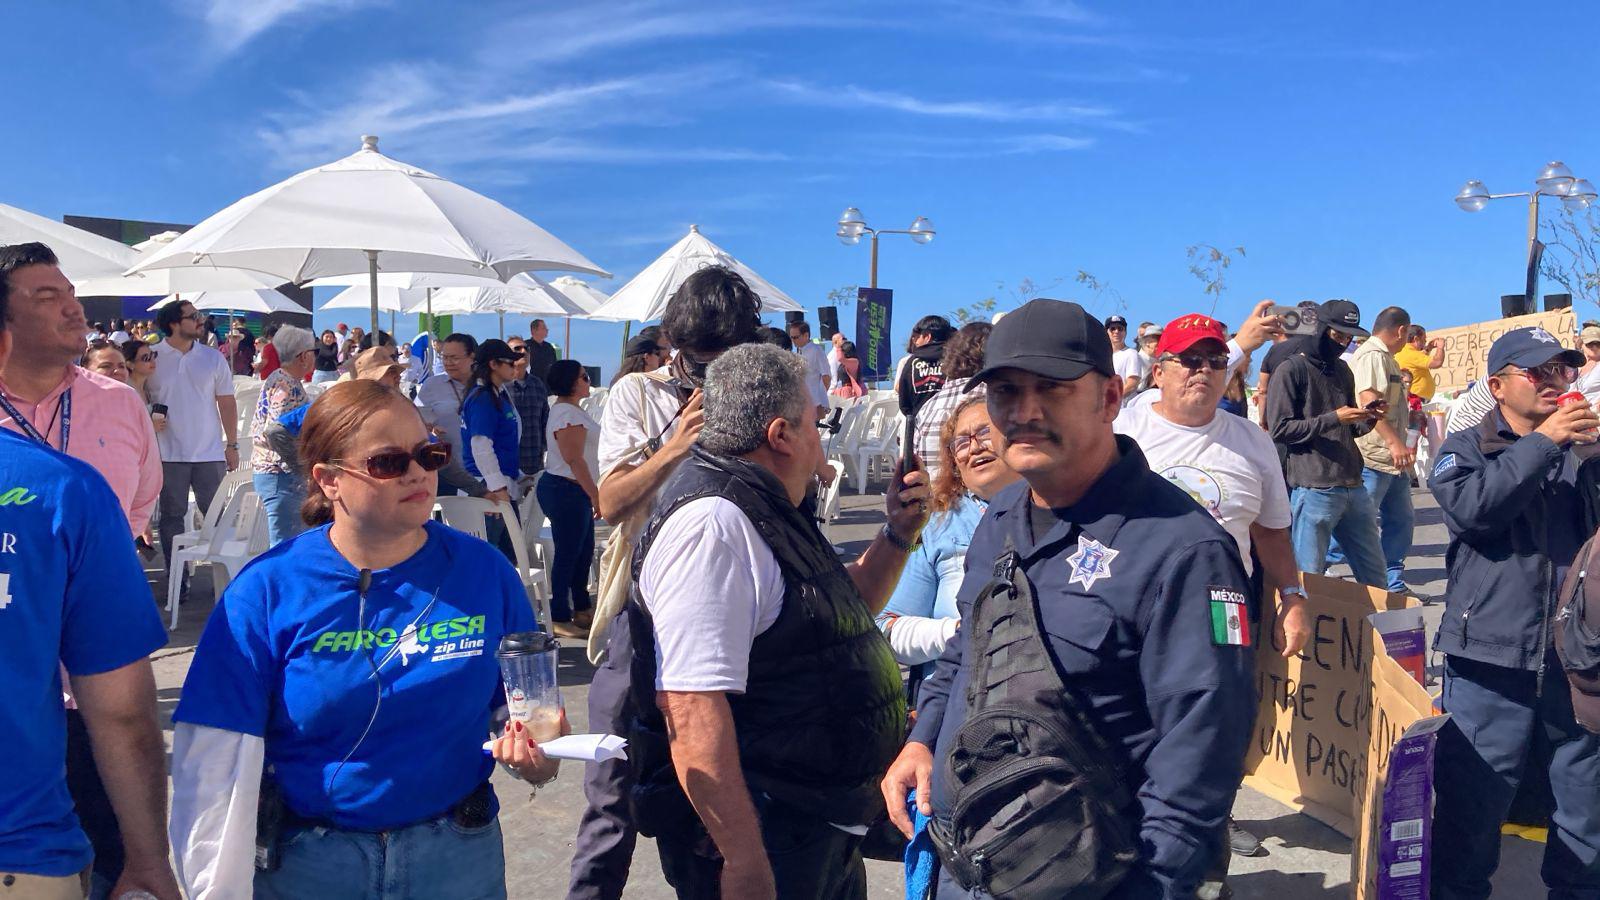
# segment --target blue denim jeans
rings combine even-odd
[[[270,545],[274,545],[299,533],[305,528],[299,512],[306,494],[305,482],[295,473],[267,473],[257,472],[252,475],[253,488],[259,497],[268,524]]]
[[[591,604],[587,588],[588,576],[593,560],[595,546],[593,508],[588,496],[576,481],[547,473],[542,474],[535,488],[538,501],[551,526],[555,552],[550,571],[552,596],[549,617],[556,622],[570,622],[575,611],[589,608]]]
[[[1385,589],[1388,583],[1376,523],[1376,512],[1371,497],[1364,487],[1343,487],[1321,488],[1294,487],[1291,494],[1291,535],[1297,566],[1303,571],[1321,575],[1325,570],[1330,539],[1336,536],[1358,582]]]
[[[1412,545],[1414,515],[1409,476],[1404,474],[1387,474],[1367,467],[1363,472],[1363,482],[1378,514],[1380,544],[1387,572],[1387,586],[1391,592],[1404,592],[1406,587],[1402,576],[1406,557]]]
[[[498,900],[507,896],[501,831],[497,820],[480,828],[464,829],[446,816],[384,833],[350,831],[320,827],[292,829],[282,836],[280,867],[272,872],[256,871],[253,896],[270,900],[409,900],[413,898],[460,898],[464,900]]]

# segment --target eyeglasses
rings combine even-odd
[[[1194,372],[1206,367],[1213,371],[1224,371],[1228,366],[1229,359],[1227,354],[1184,353],[1185,354],[1167,354],[1162,357],[1162,361],[1176,362],[1184,368]]]
[[[197,322],[202,322],[206,319],[198,310],[186,315],[180,316],[180,320],[187,320]]]
[[[991,426],[986,424],[969,434],[964,434],[954,437],[949,445],[952,457],[958,457],[966,455],[975,449],[976,445],[980,443],[993,450],[992,430]]]
[[[137,354],[135,361],[139,363],[146,363],[156,361],[159,352],[151,350]]]
[[[1553,383],[1563,385],[1571,384],[1577,376],[1577,370],[1558,361],[1547,363],[1535,368],[1525,368],[1508,366],[1507,369],[1518,369],[1513,374],[1519,374],[1536,386],[1542,383]]]
[[[364,463],[365,473],[374,479],[383,480],[393,480],[406,474],[413,459],[425,472],[435,472],[449,463],[452,454],[450,445],[442,443],[424,443],[409,451],[402,450],[388,451],[367,457]],[[330,463],[342,466],[349,460],[333,459]]]

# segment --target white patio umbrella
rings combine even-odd
[[[688,277],[700,269],[714,265],[724,266],[740,274],[760,298],[762,310],[768,312],[797,311],[802,308],[787,295],[701,234],[697,225],[691,225],[689,233],[613,294],[610,299],[590,314],[591,319],[614,321],[650,321],[661,317],[671,296]]]
[[[527,270],[554,269],[606,275],[604,270],[542,228],[499,203],[435,175],[378,153],[376,136],[363,136],[361,150],[345,158],[301,173],[231,204],[133,266],[128,274],[200,265],[254,269],[300,284],[319,277],[368,272],[373,330],[378,328],[376,293],[379,272],[440,272],[505,278]]]
[[[131,275],[117,274],[113,276],[87,279],[74,283],[79,293],[86,296],[165,296],[173,294],[206,291],[248,291],[277,288],[284,283],[285,279],[250,270],[204,266],[195,266],[173,269],[163,269]],[[180,231],[165,231],[132,246],[142,254],[164,247],[180,236]]]
[[[575,303],[585,308],[585,317],[591,314],[609,299],[608,295],[596,289],[589,283],[572,276],[561,276],[550,281],[550,285],[558,290]],[[564,345],[566,352],[570,353],[571,315],[566,318]]]
[[[500,338],[505,337],[504,318],[506,313],[546,316],[573,315],[576,308],[570,300],[535,276],[524,274],[513,278],[511,282],[497,287],[459,287],[432,289],[430,302],[433,313],[466,314],[494,313],[499,316]],[[420,311],[420,304],[408,311]]]
[[[152,311],[176,302],[189,302],[198,310],[269,313],[290,313],[310,316],[311,312],[277,290],[269,289],[232,291],[203,291],[191,293],[173,293],[147,308]]]
[[[11,206],[0,204],[0,245],[39,242],[48,245],[60,261],[60,267],[66,277],[76,285],[80,280],[101,277],[115,277],[138,260],[139,254],[124,244],[60,222]]]

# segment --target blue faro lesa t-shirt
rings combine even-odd
[[[479,385],[469,393],[463,403],[462,410],[461,442],[463,462],[467,470],[476,477],[483,477],[470,450],[472,437],[478,435],[491,437],[494,453],[502,475],[513,481],[519,477],[521,420],[514,402],[500,389],[500,408],[496,409],[493,397]]]
[[[519,577],[497,550],[480,540],[431,521],[425,546],[398,566],[372,572],[363,623],[357,622],[359,572],[332,546],[326,525],[281,543],[251,563],[227,589],[205,629],[186,680],[174,720],[265,737],[265,757],[293,812],[353,829],[388,830],[443,813],[488,777],[494,764],[481,751],[502,685],[494,653],[503,634],[535,628],[533,611]],[[376,703],[378,716],[363,740]]]
[[[66,784],[64,766],[66,725],[59,665],[75,676],[102,674],[140,660],[166,643],[165,632],[127,529],[127,519],[110,487],[93,467],[4,428],[0,430],[0,741],[0,871],[63,877],[83,870],[91,860],[90,844],[80,828]]]

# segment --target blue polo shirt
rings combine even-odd
[[[490,775],[493,764],[480,748],[489,733],[491,710],[500,704],[501,681],[494,653],[503,634],[535,628],[531,605],[517,575],[499,552],[476,538],[429,521],[425,546],[397,566],[372,572],[363,622],[357,622],[359,573],[330,543],[327,525],[282,542],[248,565],[226,590],[198,644],[174,720],[264,737],[266,758],[293,812],[357,830],[383,831],[442,814]]]
[[[487,436],[491,438],[496,459],[502,475],[514,482],[520,477],[519,457],[521,419],[515,404],[507,393],[501,389],[498,410],[491,394],[480,386],[472,388],[463,402],[462,409],[461,443],[463,462],[468,472],[479,478],[483,477],[470,450],[472,436]]]
[[[0,732],[5,746],[0,767],[0,871],[60,877],[81,871],[91,860],[91,848],[77,821],[65,779],[65,719],[59,664],[75,676],[106,673],[142,659],[166,643],[166,635],[129,535],[120,504],[105,480],[90,466],[9,430],[0,429]]]
[[[1185,492],[1152,471],[1132,438],[1116,437],[1120,457],[1072,508],[1052,510],[1050,527],[1035,537],[1028,483],[1009,486],[995,497],[967,548],[966,572],[956,603],[963,621],[971,621],[972,603],[988,581],[1009,537],[1035,590],[1041,629],[1065,682],[1079,690],[1100,733],[1121,756],[1140,811],[1141,863],[1111,897],[1164,897],[1172,884],[1180,896],[1190,895],[1219,848],[1216,837],[1238,787],[1256,708],[1254,677],[1256,645],[1216,630],[1216,608],[1251,594],[1234,539]],[[967,671],[964,662],[964,632],[958,631],[922,688],[912,739],[933,748],[932,801],[935,817],[949,817],[955,799],[943,757],[966,716]]]

